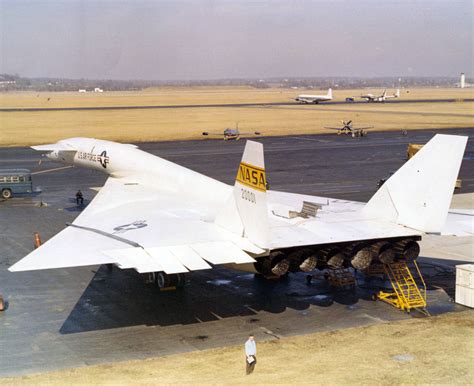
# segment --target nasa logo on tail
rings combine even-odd
[[[239,167],[239,168],[236,180],[244,185],[255,189],[261,191],[266,192],[266,185],[265,170],[252,165],[247,164],[242,162]]]

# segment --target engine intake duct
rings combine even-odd
[[[374,253],[372,251],[371,247],[364,244],[357,244],[357,245],[349,247],[347,251],[347,255],[350,256],[350,260],[351,264],[355,269],[359,270],[363,270],[369,267],[374,257]]]
[[[333,269],[337,269],[342,267],[344,262],[344,256],[340,249],[336,248],[327,248],[319,251],[322,257],[326,262],[329,267]]]
[[[395,259],[396,255],[393,244],[386,242],[382,241],[374,244],[371,247],[373,254],[381,263],[386,264],[392,264]]]
[[[394,250],[397,258],[409,260],[415,260],[419,255],[420,251],[420,247],[417,241],[411,240],[404,240],[399,242],[394,245]]]

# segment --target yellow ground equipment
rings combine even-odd
[[[393,292],[386,292],[380,291],[377,297],[381,300],[387,302],[395,307],[408,312],[412,309],[416,309],[426,313],[425,309],[427,304],[426,299],[426,285],[420,271],[416,261],[412,261],[417,272],[418,280],[421,282],[422,288],[419,287],[412,273],[406,263],[407,262],[396,262],[388,265],[384,265],[385,273],[390,281],[392,286]]]
[[[415,144],[409,143],[407,149],[407,160],[408,160],[414,156],[423,146],[422,144]]]

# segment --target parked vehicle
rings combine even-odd
[[[31,174],[30,170],[26,169],[0,169],[0,194],[3,199],[8,199],[12,197],[17,194],[32,193],[33,191],[32,181]]]

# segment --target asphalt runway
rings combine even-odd
[[[40,108],[0,108],[0,112],[35,112],[58,111],[77,111],[100,110],[126,110],[149,109],[161,109],[206,108],[234,108],[257,107],[288,106],[326,105],[341,105],[366,104],[366,101],[357,100],[353,102],[339,101],[333,101],[323,102],[316,104],[308,104],[293,102],[254,103],[220,104],[164,105],[150,105],[128,106],[100,106],[78,107],[62,107]],[[385,104],[397,104],[404,103],[408,104],[415,103],[443,103],[470,102],[474,101],[474,98],[469,98],[457,99],[452,98],[448,99],[403,99],[386,101]]]
[[[32,272],[10,273],[6,269],[33,249],[33,232],[39,231],[44,242],[62,229],[79,214],[73,196],[78,189],[83,190],[87,205],[96,192],[88,188],[101,186],[106,179],[105,175],[86,169],[62,167],[47,160],[38,165],[39,154],[28,148],[0,148],[0,168],[28,168],[35,172],[58,168],[55,172],[34,174],[34,185],[42,187],[42,193],[0,202],[0,291],[8,302],[8,309],[0,314],[0,377],[124,360],[137,359],[244,343],[248,333],[255,333],[257,340],[279,339],[286,336],[365,325],[415,317],[419,314],[407,315],[384,303],[370,301],[374,287],[388,284],[379,281],[370,286],[362,282],[356,291],[336,291],[324,280],[316,280],[310,285],[305,284],[305,274],[290,274],[287,280],[266,282],[251,275],[218,267],[211,271],[195,272],[189,275],[185,289],[177,292],[159,292],[153,286],[145,284],[134,270],[116,270],[110,272],[104,267],[88,267]],[[469,139],[460,173],[463,184],[461,192],[474,192],[474,129],[410,131],[407,136],[392,132],[388,133],[372,132],[364,138],[328,135],[257,138],[264,144],[267,176],[271,189],[362,201],[367,201],[375,191],[377,182],[405,163],[407,143],[425,143],[437,132],[468,135]],[[245,141],[204,140],[138,144],[142,149],[227,183],[233,183]],[[462,309],[450,301],[454,279],[453,268],[445,267],[443,273],[426,264],[422,268],[429,286],[429,309],[433,314]]]

